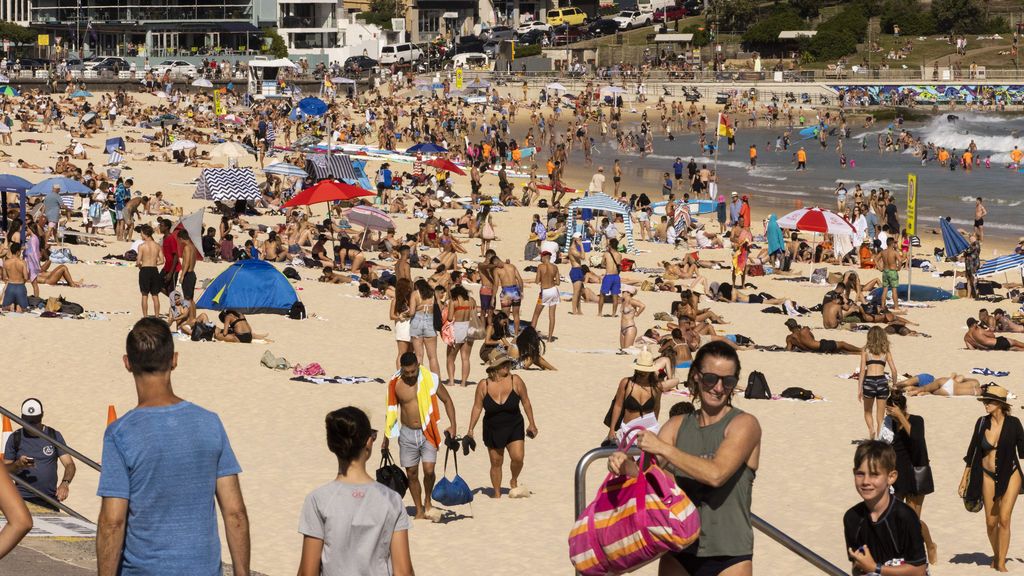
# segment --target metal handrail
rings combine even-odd
[[[12,473],[8,475],[18,486],[22,487],[36,495],[40,499],[74,517],[85,522],[94,523],[79,513],[57,500],[42,492],[28,482]]]
[[[831,576],[846,576],[847,573],[772,525],[766,522],[755,514],[751,514],[752,526],[787,549],[796,554],[821,571]],[[575,477],[575,514],[578,519],[586,507],[587,498],[586,485],[586,474],[591,464],[598,460],[607,458],[619,449],[614,447],[599,447],[591,450],[583,455],[576,466]],[[634,448],[627,452],[630,456],[638,456],[642,452],[638,449]]]
[[[0,405],[0,415],[6,416],[24,428],[54,444],[66,453],[84,463],[99,472],[101,471],[101,465],[74,449],[59,441],[50,435],[30,424],[20,417],[4,407]]]

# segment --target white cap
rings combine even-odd
[[[30,398],[24,401],[22,405],[21,413],[23,417],[37,417],[43,415],[43,408],[41,403],[38,399]]]
[[[580,238],[582,237],[582,233],[580,232],[574,232],[572,236],[572,238]]]

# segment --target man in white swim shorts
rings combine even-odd
[[[543,308],[547,308],[549,321],[547,339],[550,342],[554,340],[554,332],[556,316],[556,309],[560,299],[560,293],[558,287],[560,278],[557,266],[551,262],[552,254],[549,250],[541,251],[541,262],[537,268],[535,282],[539,284],[541,289],[537,304],[535,308],[531,324],[536,329]]]

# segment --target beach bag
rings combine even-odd
[[[432,310],[433,328],[436,333],[442,333],[443,324],[444,320],[441,313],[440,307],[437,302],[435,297],[433,304]]]
[[[442,326],[440,332],[440,337],[445,344],[449,346],[454,346],[455,342],[454,324],[447,319],[448,308],[447,307],[442,310]]]
[[[103,207],[101,203],[95,202],[90,204],[89,208],[88,213],[89,218],[93,220],[100,218],[101,214],[101,211]]]
[[[68,301],[61,296],[58,298],[59,310],[62,314],[77,316],[84,313],[84,307],[80,304]]]
[[[609,474],[599,489],[596,497],[578,518],[569,535],[569,547],[570,559],[577,571],[585,576],[601,576],[632,571],[659,558],[664,554],[681,551],[698,539],[700,531],[700,521],[697,509],[690,499],[677,485],[673,476],[659,467],[645,454],[640,457],[639,467],[642,472],[637,478]],[[637,435],[631,433],[644,428],[635,426],[624,437],[633,437],[628,444],[620,443],[620,448],[625,451],[635,445]]]
[[[290,307],[288,315],[290,319],[297,320],[301,320],[307,318],[306,310],[304,305],[301,301],[297,301]]]
[[[45,311],[48,312],[56,313],[60,311],[60,303],[57,297],[50,297],[46,300],[45,307]]]
[[[810,282],[816,284],[825,284],[827,279],[827,268],[818,268],[814,269],[810,277]]]
[[[467,332],[467,341],[482,340],[486,338],[486,326],[481,316],[474,311],[469,320],[469,324]]]
[[[441,479],[436,484],[431,494],[432,499],[446,506],[452,506],[468,504],[473,501],[473,495],[471,490],[464,480],[459,475],[457,461],[457,450],[453,451],[450,447],[446,449],[445,458],[444,472]],[[455,476],[450,480],[447,477],[447,471],[448,455],[454,453]]]
[[[748,377],[748,381],[744,396],[747,399],[753,399],[770,400],[772,395],[765,376],[759,371],[752,371]]]
[[[794,399],[806,401],[814,399],[814,395],[812,391],[798,387],[788,387],[779,395],[783,398]]]
[[[408,488],[408,480],[404,471],[394,463],[389,450],[384,450],[382,456],[381,463],[375,474],[377,482],[395,491],[400,497],[404,497]]]
[[[481,232],[481,239],[486,240],[495,240],[495,232],[490,222],[486,222],[483,226]]]
[[[201,322],[195,322],[192,328],[191,340],[195,342],[202,341],[213,341],[215,326],[212,324]]]
[[[285,277],[297,281],[301,280],[299,273],[293,267],[289,266],[284,268],[282,272]]]

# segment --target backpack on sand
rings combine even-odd
[[[770,389],[764,374],[759,371],[752,371],[749,375],[744,397],[747,399],[771,400],[772,396]]]

